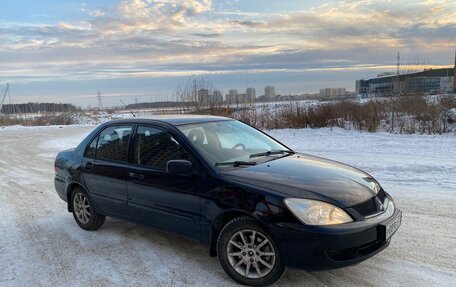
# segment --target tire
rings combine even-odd
[[[72,209],[73,216],[76,222],[82,229],[90,231],[96,230],[100,228],[103,224],[105,220],[105,216],[97,213],[94,208],[93,202],[86,191],[79,187],[73,189],[70,197]]]
[[[244,285],[253,286],[267,286],[272,284],[281,278],[285,269],[278,248],[273,239],[269,234],[266,229],[259,225],[253,218],[247,217],[238,217],[227,223],[220,233],[217,242],[217,252],[219,260],[224,270],[233,280]]]

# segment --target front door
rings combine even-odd
[[[102,213],[106,215],[119,217],[128,218],[126,181],[128,173],[128,162],[127,164],[129,142],[132,131],[132,126],[125,126],[112,126],[105,129],[95,138],[86,150],[82,166],[82,175],[86,186],[95,203]]]
[[[166,169],[167,161],[174,159],[186,159],[192,161],[191,156],[171,134],[165,130],[150,126],[138,126],[134,139],[133,148],[132,163],[129,170],[127,182],[128,198],[128,208],[130,216],[134,220],[139,221],[165,229],[191,236],[199,239],[200,233],[200,203],[199,182],[196,174],[179,175],[167,174]]]

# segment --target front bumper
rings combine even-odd
[[[345,224],[326,226],[311,226],[300,224],[277,224],[269,227],[277,243],[284,263],[286,266],[309,270],[322,270],[342,267],[359,263],[373,256],[383,250],[389,245],[391,238],[385,240],[384,229],[382,226],[387,224],[396,218],[402,216],[402,212],[397,208],[393,214],[387,218],[381,215],[361,221],[357,221]]]

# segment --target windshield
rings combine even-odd
[[[183,125],[178,127],[190,141],[211,164],[218,167],[227,166],[231,163],[235,166],[256,164],[256,162],[268,160],[291,153],[292,151],[259,131],[241,122],[233,120],[227,121],[220,121]]]

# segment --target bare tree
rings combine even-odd
[[[181,102],[182,106],[183,112],[188,113],[195,113],[199,114],[212,113],[217,109],[221,108],[223,101],[222,95],[214,95],[214,87],[211,81],[203,77],[199,77],[193,76],[186,81],[187,82],[182,83],[177,87],[176,92],[176,97],[177,101]]]

